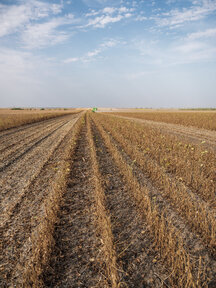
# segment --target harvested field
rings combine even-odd
[[[69,114],[75,114],[80,112],[79,110],[73,109],[64,110],[62,109],[22,109],[21,110],[15,108],[10,110],[8,109],[0,109],[0,131],[5,130],[11,128],[33,123],[46,120],[57,117]]]
[[[216,131],[213,131],[190,126],[178,125],[170,123],[149,120],[143,119],[136,117],[138,113],[135,114],[135,116],[132,112],[130,116],[125,116],[125,114],[121,113],[111,113],[117,117],[130,120],[144,125],[144,126],[153,127],[160,129],[163,133],[168,134],[175,135],[175,136],[180,138],[180,141],[183,137],[184,138],[188,140],[192,143],[198,144],[202,143],[203,145],[211,148],[216,149]]]
[[[44,219],[46,211],[46,202],[52,194],[56,187],[62,181],[63,171],[65,168],[65,159],[68,153],[68,145],[72,142],[71,138],[75,132],[74,125],[78,126],[77,122],[81,115],[67,115],[40,123],[23,126],[22,129],[17,128],[7,133],[2,132],[1,137],[1,166],[0,173],[1,203],[0,207],[1,211],[1,254],[1,287],[7,287],[14,284],[21,285],[25,275],[18,275],[25,272],[23,267],[31,264],[27,262],[32,260],[32,246],[35,237],[38,237],[38,230],[44,223]]]
[[[176,111],[170,112],[172,111],[155,111],[151,112],[151,110],[149,111],[132,113],[122,112],[117,112],[111,113],[115,115],[120,115],[126,117],[149,120],[158,122],[162,122],[174,124],[180,124],[180,125],[196,127],[205,129],[210,130],[216,130],[216,113],[214,110],[209,112],[210,111],[182,111],[180,112]]]
[[[216,287],[216,204],[215,200],[216,182],[216,157],[214,143],[207,143],[207,139],[193,141],[176,130],[173,134],[156,125],[128,119],[110,114],[84,112],[80,114],[63,116],[0,133],[1,164],[0,169],[1,201],[1,240],[1,287],[147,287]]]

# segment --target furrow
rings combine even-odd
[[[46,123],[48,121],[57,120],[59,118],[63,118],[69,116],[69,117],[73,115],[74,115],[76,118],[77,114],[80,114],[80,111],[79,113],[68,114],[62,115],[57,115],[50,117],[48,115],[48,119],[43,119],[38,121],[38,120],[31,122],[33,123],[22,124],[21,126],[9,128],[5,130],[1,131],[0,132],[0,139],[8,136],[11,137],[11,135],[15,136],[17,132],[18,133],[23,132],[28,129],[36,126],[36,127],[41,124]]]
[[[168,202],[162,193],[157,188],[154,184],[156,182],[151,182],[149,177],[143,173],[143,169],[136,164],[136,162],[127,155],[125,147],[121,146],[112,136],[112,132],[109,132],[110,139],[118,151],[118,152],[128,164],[131,168],[134,176],[138,181],[140,186],[144,186],[148,187],[149,196],[154,205],[157,205],[158,210],[161,215],[166,215],[167,221],[172,223],[172,224],[177,230],[181,235],[182,239],[187,250],[194,261],[199,261],[199,258],[202,257],[204,265],[206,266],[208,273],[207,279],[211,279],[208,281],[213,281],[212,279],[216,278],[216,261],[212,258],[211,251],[205,247],[200,239],[198,238],[199,236],[191,231],[191,228],[182,216],[176,211],[175,206]]]
[[[68,116],[64,116],[62,117],[54,118],[30,125],[25,125],[28,126],[24,128],[20,132],[18,128],[16,128],[14,133],[12,136],[11,134],[7,135],[4,137],[0,138],[0,151],[1,153],[7,149],[14,146],[15,145],[21,141],[25,140],[25,138],[30,137],[28,136],[32,135],[42,128],[46,127],[55,123],[58,121],[61,121],[67,118],[68,118]],[[18,130],[16,133],[16,129]]]
[[[2,201],[1,206],[2,212],[2,219],[1,223],[4,225],[14,208],[23,196],[31,183],[39,174],[44,165],[52,154],[55,149],[77,120],[78,119],[72,119],[71,121],[60,128],[53,133],[28,153],[24,155],[24,157],[12,165],[10,170],[0,179],[0,185],[2,188]],[[16,182],[16,186],[14,186]],[[49,149],[49,151],[46,150]],[[19,179],[19,181],[16,180]]]
[[[154,240],[149,230],[148,224],[145,217],[140,212],[135,202],[130,193],[130,188],[124,178],[122,177],[121,172],[114,161],[111,151],[107,147],[104,142],[104,140],[94,124],[92,128],[101,178],[104,183],[104,185],[106,208],[110,215],[111,226],[117,257],[116,261],[118,269],[119,279],[118,287],[161,287],[163,280],[168,277],[168,272],[163,265],[157,258],[157,252],[154,248]]]
[[[60,126],[58,122],[53,128],[55,129],[49,129],[46,133],[42,132],[42,137],[40,136],[38,137],[34,140],[24,144],[22,148],[24,148],[17,151],[16,151],[10,155],[5,155],[7,156],[2,159],[1,158],[2,163],[0,166],[0,177],[2,172],[24,156],[26,154],[36,147],[37,146],[43,141],[45,140],[53,134],[59,129],[60,129],[70,121],[64,121],[60,123]],[[45,133],[45,137],[44,135]]]
[[[94,140],[93,139],[92,131],[89,120],[89,115],[87,118],[87,135],[89,143],[93,174],[94,179],[95,193],[96,210],[97,216],[97,220],[98,232],[101,236],[101,240],[103,244],[103,254],[105,261],[107,276],[108,282],[112,288],[118,288],[119,279],[118,270],[116,260],[116,253],[115,248],[113,242],[113,237],[111,225],[110,217],[106,209],[106,201],[104,192],[103,187],[101,182],[102,176],[100,173],[97,158]]]
[[[216,239],[215,237],[216,229],[215,211],[206,203],[196,195],[194,195],[188,191],[187,187],[182,183],[178,182],[169,175],[164,171],[163,167],[161,167],[154,161],[148,157],[143,153],[134,145],[127,140],[126,139],[125,134],[124,136],[112,130],[112,134],[116,140],[123,148],[131,158],[134,161],[139,164],[144,174],[151,178],[152,182],[161,190],[161,194],[167,199],[169,200],[171,204],[175,206],[175,208],[186,220],[189,224],[193,232],[198,233],[202,238],[204,242],[211,250],[215,256]]]
[[[81,131],[80,137],[77,142],[75,151],[71,161],[70,172],[66,190],[62,202],[58,216],[58,221],[54,233],[55,245],[52,254],[48,270],[45,271],[43,279],[46,287],[109,287],[109,281],[106,268],[106,262],[107,258],[104,258],[104,240],[98,229],[98,214],[97,205],[95,197],[95,181],[93,177],[92,170],[91,154],[87,134],[87,128],[85,123]]]
[[[166,214],[161,214],[156,204],[151,199],[149,195],[148,187],[141,187],[132,171],[132,167],[126,163],[121,155],[111,141],[109,135],[105,133],[101,126],[97,122],[97,126],[100,131],[107,146],[111,152],[124,178],[131,190],[131,195],[136,202],[151,228],[151,233],[155,239],[156,246],[158,249],[158,255],[165,264],[168,270],[169,268],[171,273],[167,280],[169,284],[173,286],[178,285],[178,287],[199,287],[203,285],[205,286],[207,280],[203,263],[201,258],[194,262],[190,255],[184,247],[183,240],[181,236],[173,225],[166,218]]]
[[[32,141],[41,135],[45,129],[53,128],[53,123],[57,125],[57,124],[62,122],[62,124],[64,120],[62,119],[58,119],[59,121],[54,120],[50,123],[42,123],[36,127],[32,128],[33,129],[28,129],[25,133],[20,135],[16,137],[7,137],[9,138],[5,141],[4,142],[0,141],[0,145],[1,161],[5,158],[7,158],[15,149],[15,151],[21,148],[23,144],[27,144],[27,143]]]
[[[52,231],[56,217],[59,202],[64,191],[68,170],[68,162],[69,156],[73,153],[73,149],[77,135],[78,135],[82,119],[79,118],[75,119],[74,125],[70,127],[66,134],[59,134],[59,141],[49,158],[44,165],[37,178],[31,184],[25,194],[21,196],[20,202],[14,208],[10,220],[4,228],[4,233],[2,238],[3,242],[3,250],[1,253],[1,261],[2,265],[0,271],[3,267],[3,279],[7,279],[6,282],[10,287],[40,287],[41,281],[41,274],[44,266],[48,262],[50,250],[52,245]]]

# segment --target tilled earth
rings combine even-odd
[[[169,278],[172,273],[166,264],[166,260],[161,260],[159,251],[151,232],[151,227],[146,220],[125,181],[100,131],[89,116],[84,121],[72,155],[68,160],[70,173],[69,171],[65,192],[58,213],[53,235],[54,245],[50,258],[42,274],[43,287],[135,287],[169,287]],[[71,139],[71,134],[74,124],[81,115],[73,115],[58,118],[12,130],[0,134],[0,148],[1,154],[0,173],[2,229],[1,264],[2,279],[0,283],[0,287],[16,287],[16,279],[20,278],[17,273],[24,264],[29,245],[29,237],[38,224],[38,216],[43,214],[43,203],[50,191],[50,183],[55,181],[59,165],[64,157],[64,152]],[[201,242],[198,235],[194,234],[176,210],[174,206],[168,202],[161,192],[130,158],[110,136],[114,144],[125,160],[129,164],[140,184],[149,188],[151,197],[157,205],[162,215],[166,209],[166,217],[181,234],[185,246],[195,263],[200,257],[204,259],[208,280],[204,287],[216,287],[216,263],[210,252]],[[108,275],[104,253],[104,240],[98,229],[98,222],[95,180],[98,176],[104,195],[104,205],[106,213],[111,225],[111,233],[110,237],[116,257],[115,261],[118,281],[117,286],[112,286]],[[99,174],[96,174],[93,168],[92,157],[89,137],[93,139],[95,148]],[[91,134],[89,135],[87,123],[90,123]],[[175,287],[179,287],[177,282]]]
[[[96,233],[95,204],[94,189],[92,181],[92,174],[90,156],[86,133],[86,127],[83,127],[81,134],[78,140],[74,155],[71,164],[71,169],[70,178],[68,179],[67,188],[59,215],[59,220],[56,226],[54,236],[56,244],[52,254],[49,268],[44,277],[44,282],[47,287],[104,287],[103,261],[100,254],[101,243],[99,238]]]
[[[94,187],[92,183],[92,177],[96,177],[93,173],[90,160],[88,143],[86,139],[86,129],[84,128],[78,141],[75,156],[72,161],[70,178],[68,181],[67,189],[61,209],[58,222],[55,229],[55,236],[56,245],[52,255],[50,267],[43,277],[47,287],[110,287],[108,279],[105,278],[105,269],[101,252],[101,244],[100,235],[97,234],[97,225],[95,215],[95,208]],[[119,277],[119,287],[160,287],[161,282],[156,275],[163,268],[152,262],[157,253],[152,249],[153,245],[153,240],[150,236],[144,220],[139,214],[135,204],[130,197],[129,192],[110,154],[107,150],[100,135],[95,126],[93,128],[93,138],[96,145],[97,157],[105,195],[106,209],[111,221],[113,240],[117,256],[117,266]]]
[[[55,181],[58,170],[58,165],[62,160],[64,156],[64,151],[70,140],[73,127],[80,115],[69,115],[37,123],[27,125],[0,133],[0,156],[1,160],[0,167],[0,185],[1,193],[0,197],[1,225],[0,239],[1,239],[0,253],[1,267],[1,282],[0,286],[9,286],[10,280],[14,277],[17,265],[22,265],[21,260],[25,262],[25,252],[31,233],[38,223],[37,221],[43,209],[43,202],[49,192],[50,184]]]

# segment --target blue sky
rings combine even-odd
[[[56,0],[52,1],[38,0],[0,0],[0,107],[15,106],[59,107],[89,107],[93,106],[112,107],[216,107],[216,0],[160,0],[156,1],[148,0],[131,1],[123,0]]]

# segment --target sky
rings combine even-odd
[[[160,0],[156,1],[148,0],[49,0],[0,0],[0,107],[137,107],[159,108],[216,107],[216,0]]]

